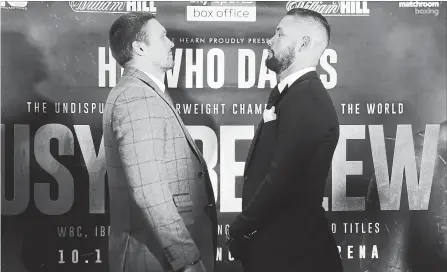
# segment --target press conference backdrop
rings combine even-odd
[[[239,263],[233,260],[224,243],[225,232],[241,208],[242,172],[250,143],[271,89],[276,85],[275,74],[265,67],[267,40],[274,35],[274,29],[289,9],[299,7],[316,10],[326,16],[332,28],[331,44],[321,58],[317,70],[334,103],[341,125],[340,138],[326,186],[324,203],[346,272],[371,271],[447,271],[446,96],[446,4],[441,2],[366,2],[324,1],[254,2],[250,1],[132,2],[15,2],[1,1],[1,81],[2,195],[2,271],[96,271],[107,271],[109,226],[107,180],[102,143],[101,115],[107,95],[119,79],[122,71],[109,52],[108,30],[113,21],[123,13],[137,10],[152,11],[168,32],[168,36],[175,44],[175,66],[166,75],[166,84],[180,114],[208,163],[219,212],[217,271],[242,271]]]

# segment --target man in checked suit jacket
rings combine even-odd
[[[321,55],[327,47],[330,35],[330,28],[325,18],[316,12],[303,9],[294,9],[289,11],[276,28],[276,34],[269,41],[269,54],[265,66],[279,75],[279,83],[271,93],[266,110],[253,140],[246,163],[244,178],[242,205],[243,209],[229,229],[228,245],[233,256],[241,261],[245,272],[279,271],[328,272],[342,272],[342,264],[335,241],[330,231],[322,204],[324,190],[334,151],[338,142],[339,128],[337,116],[331,99],[315,71],[316,66]]]
[[[170,271],[194,272],[213,271],[216,252],[217,222],[214,196],[205,161],[176,111],[168,94],[164,93],[165,87],[163,83],[164,73],[173,66],[172,43],[166,36],[166,30],[149,12],[134,12],[123,15],[112,24],[110,31],[110,45],[113,56],[125,70],[118,84],[111,91],[108,97],[103,118],[104,142],[105,148],[110,199],[110,211],[111,229],[109,241],[109,272],[147,272]]]

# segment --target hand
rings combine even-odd
[[[240,239],[236,239],[232,237],[229,233],[227,233],[226,242],[226,244],[230,252],[232,257],[236,260],[242,260],[246,252],[250,237],[246,236]]]
[[[193,265],[189,265],[185,267],[185,268],[180,271],[182,272],[206,272],[206,269],[202,262],[203,261],[199,261],[199,262]]]

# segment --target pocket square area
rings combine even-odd
[[[274,106],[269,109],[265,109],[263,113],[264,124],[265,123],[269,122],[275,120],[276,120],[275,106],[274,108]]]

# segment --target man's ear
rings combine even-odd
[[[301,51],[309,47],[311,42],[311,38],[308,36],[303,36],[302,40],[299,47],[300,50],[298,51]]]
[[[137,54],[141,56],[142,54],[143,56],[144,50],[141,45],[141,43],[137,41],[133,41],[132,44],[133,51]]]

